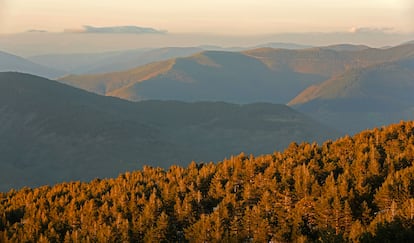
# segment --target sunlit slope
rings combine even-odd
[[[387,62],[391,62],[406,58],[414,54],[414,45],[407,44],[386,49],[376,49],[363,46],[342,45],[294,50],[263,48],[240,52],[206,51],[188,57],[171,59],[167,61],[149,64],[132,69],[118,72],[92,75],[73,75],[62,78],[61,82],[65,83],[103,95],[114,96],[133,101],[152,99],[191,101],[221,101],[239,103],[264,102],[281,103],[287,103],[306,88],[342,74],[350,70],[367,67]]]
[[[240,103],[262,102],[285,103],[306,87],[324,80],[325,76],[306,74],[290,70],[273,70],[259,59],[242,53],[215,51],[207,51],[185,58],[179,58],[159,63],[155,63],[122,72],[98,75],[80,76],[68,76],[59,81],[105,95],[114,96],[135,101],[140,100],[152,99],[192,101],[222,101]],[[143,76],[135,75],[136,72],[140,72]],[[114,87],[113,83],[120,84]]]
[[[167,169],[147,166],[141,170],[125,172],[115,178],[100,178],[85,183],[69,182],[35,188],[26,188],[0,193],[1,242],[34,242],[48,240],[58,242],[236,242],[414,242],[413,208],[414,198],[414,121],[409,121],[364,131],[353,136],[345,136],[336,140],[329,140],[320,145],[313,143],[291,143],[285,151],[257,156],[242,153],[214,163],[192,163],[185,167],[173,165]]]
[[[109,73],[99,74],[92,74],[79,76],[75,75],[69,75],[59,80],[62,82],[68,84],[72,86],[81,88],[86,90],[92,92],[103,95],[108,95],[108,93],[114,92],[119,89],[130,86],[169,71],[174,64],[176,60],[172,59],[167,61],[153,63],[142,66],[131,70],[120,72]]]

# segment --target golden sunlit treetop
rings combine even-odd
[[[139,171],[125,173],[114,179],[94,180],[89,183],[72,182],[32,189],[27,188],[0,194],[0,241],[71,242],[93,241],[98,242],[173,242],[186,240],[190,242],[238,242],[252,240],[256,242],[345,242],[371,242],[378,241],[413,242],[414,204],[413,182],[414,178],[414,122],[402,122],[395,125],[362,132],[353,137],[347,136],[334,141],[328,141],[321,145],[304,143],[300,144],[293,143],[283,152],[254,157],[243,154],[216,163],[200,164],[192,163],[186,168],[172,166],[167,171],[159,168],[145,167]]]

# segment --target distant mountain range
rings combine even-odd
[[[78,76],[73,75],[62,78],[59,81],[103,95],[114,96],[134,101],[153,99],[191,101],[222,101],[240,103],[263,102],[286,103],[298,93],[310,85],[324,80],[326,78],[316,75],[304,75],[300,73],[290,71],[286,72],[275,72],[264,63],[256,58],[237,52],[207,51],[189,57],[172,59],[163,62],[153,63],[133,69],[121,72],[103,74]]]
[[[29,57],[29,60],[39,64],[55,68],[60,70],[64,70],[66,73],[77,74],[100,73],[106,73],[129,69],[150,63],[178,57],[184,57],[203,51],[204,49],[197,47],[165,47],[167,48],[151,49],[142,49],[122,51],[115,52],[93,53],[65,54],[41,55]]]
[[[238,105],[220,102],[209,102],[187,103],[172,101],[150,101],[134,103],[116,98],[101,96],[36,76],[26,74],[6,72],[0,74],[0,164],[0,192],[14,187],[31,186],[54,183],[62,181],[87,180],[97,177],[115,176],[120,172],[141,168],[144,164],[166,167],[173,164],[185,165],[192,161],[203,161],[218,160],[241,152],[257,154],[270,153],[284,148],[292,141],[321,141],[339,136],[337,132],[284,105],[261,103],[246,105]]]
[[[304,45],[292,43],[276,42],[271,42],[269,43],[261,44],[256,46],[253,48],[249,48],[247,49],[265,48],[285,49],[289,49],[293,50],[302,49],[312,48],[313,46],[308,45]]]
[[[370,47],[365,45],[361,45],[343,44],[339,44],[335,45],[332,45],[324,47],[321,48],[328,49],[338,51],[360,51],[368,49],[370,49]]]
[[[0,72],[11,71],[28,73],[45,77],[50,78],[56,78],[63,75],[64,72],[42,65],[38,64],[21,57],[8,53],[0,51]]]
[[[244,53],[258,59],[275,71],[285,70],[289,70],[301,73],[310,74],[314,74],[327,77],[331,77],[339,75],[350,69],[365,67],[386,62],[396,61],[414,55],[414,45],[402,45],[385,49],[367,48],[364,46],[342,45],[323,47],[318,47],[301,50],[289,50],[268,48],[245,51]]]
[[[294,50],[266,48],[262,48],[240,52],[206,51],[183,58],[176,58],[161,62],[149,64],[125,71],[101,74],[81,75],[70,75],[59,80],[61,82],[93,92],[104,95],[113,96],[134,101],[152,99],[192,101],[208,100],[241,103],[262,102],[287,103],[306,88],[342,74],[349,70],[366,67],[386,62],[395,61],[414,54],[414,49],[412,45],[406,45],[385,49],[376,49],[363,46],[338,45],[334,46]]]
[[[397,122],[401,120],[414,120],[414,54],[411,58],[407,58],[394,62],[385,63],[372,66],[365,68],[351,70],[341,75],[328,80],[318,85],[310,87],[304,91],[288,103],[293,107],[323,121],[331,126],[346,132],[353,133],[371,127]]]
[[[161,61],[173,58],[189,56],[204,51],[240,51],[264,47],[287,49],[301,49],[310,48],[313,46],[302,45],[290,43],[268,43],[252,47],[224,47],[208,45],[193,47],[170,47],[151,49],[142,49],[96,53],[59,54],[39,55],[28,57],[30,61],[59,70],[63,70],[68,74],[82,74],[105,73],[126,70],[150,63]]]
[[[57,69],[69,63],[66,70],[77,70],[81,72],[101,72],[120,69],[124,67],[133,68],[122,71],[83,75],[67,75],[58,81],[102,95],[117,97],[133,101],[150,100],[209,101],[220,101],[243,104],[258,102],[283,103],[307,113],[320,121],[345,132],[352,133],[375,126],[384,125],[404,119],[411,119],[410,101],[401,99],[407,95],[404,91],[411,91],[412,75],[406,67],[414,56],[414,45],[409,42],[398,46],[378,49],[362,45],[345,44],[299,49],[286,49],[262,48],[238,51],[226,51],[220,47],[208,46],[193,48],[170,48],[104,53],[93,55],[78,54],[74,55],[32,57],[31,61],[52,65]],[[202,51],[206,47],[217,51]],[[380,95],[374,92],[386,92]],[[272,43],[276,45],[284,43]]]

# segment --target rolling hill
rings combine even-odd
[[[28,60],[24,58],[8,53],[0,51],[0,72],[12,71],[19,72],[23,72],[41,76],[49,78],[57,78],[65,74],[64,72],[35,63]]]
[[[201,161],[218,160],[230,155],[242,152],[257,154],[268,153],[285,147],[292,141],[320,141],[338,136],[338,133],[299,113],[286,106],[261,103],[246,105],[238,105],[220,102],[206,102],[188,103],[173,101],[157,101],[131,102],[115,98],[101,96],[46,79],[26,74],[6,72],[0,74],[0,164],[0,191],[18,187],[40,185],[72,180],[87,180],[97,177],[115,176],[120,172],[140,168],[145,164],[165,167],[173,164],[186,165],[192,160]]]
[[[152,99],[191,101],[221,101],[237,103],[265,102],[278,103],[287,103],[306,88],[342,74],[349,70],[366,67],[382,63],[396,61],[414,55],[414,45],[407,44],[386,49],[378,49],[361,46],[343,45],[294,50],[262,48],[240,52],[206,51],[184,58],[176,58],[157,63],[153,63],[124,71],[100,74],[80,75],[69,75],[58,81],[93,92],[104,95],[117,97],[133,101]]]
[[[206,51],[188,57],[172,59],[163,62],[153,63],[133,69],[121,72],[81,76],[71,75],[58,80],[64,83],[103,95],[114,96],[134,101],[150,99],[193,101],[221,101],[239,103],[264,102],[285,103],[302,90],[310,85],[324,80],[326,78],[316,75],[304,74],[288,70],[278,71],[271,70],[264,62],[240,52]]]
[[[318,85],[310,87],[293,99],[288,105],[307,113],[318,119],[323,121],[330,125],[346,132],[354,133],[369,127],[385,125],[390,123],[408,119],[414,119],[414,56],[394,62],[380,64],[365,68],[351,70],[341,75],[328,80]]]

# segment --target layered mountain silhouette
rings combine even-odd
[[[17,56],[9,53],[0,51],[0,72],[12,71],[19,72],[23,72],[41,76],[51,78],[57,78],[60,76],[64,75],[64,72],[42,65],[32,62],[22,57]]]
[[[288,103],[290,105],[319,119],[336,128],[347,132],[352,133],[374,126],[379,126],[402,120],[414,119],[414,55],[409,58],[404,58],[398,61],[380,64],[364,68],[351,70],[341,75],[328,80],[318,85],[310,87]]]
[[[414,45],[408,44],[385,49],[369,48],[365,46],[353,45],[339,45],[324,47],[318,47],[301,50],[292,50],[265,48],[243,52],[248,55],[259,59],[273,70],[277,71],[288,70],[306,74],[310,74],[319,75],[325,77],[331,77],[339,75],[348,70],[356,68],[360,68],[382,63],[396,61],[414,55]]]
[[[61,82],[93,92],[104,95],[118,97],[134,101],[152,99],[191,101],[222,101],[238,103],[264,102],[281,103],[287,103],[306,88],[342,74],[346,71],[398,60],[409,57],[414,54],[414,45],[403,45],[386,49],[377,49],[364,46],[342,45],[295,50],[262,48],[240,52],[206,51],[184,58],[176,58],[161,62],[149,64],[125,71],[100,74],[82,75],[71,75],[60,79]]]
[[[103,95],[114,96],[134,101],[152,99],[195,101],[209,100],[241,103],[262,102],[285,103],[302,90],[310,85],[321,81],[326,78],[316,75],[304,75],[295,71],[275,72],[264,63],[256,58],[243,53],[235,52],[207,51],[189,57],[172,59],[163,62],[153,63],[133,69],[121,72],[94,75],[74,76],[76,75],[67,76],[59,81]]]
[[[173,58],[189,56],[200,52],[209,50],[220,51],[240,51],[265,47],[289,49],[301,49],[310,48],[311,46],[295,44],[293,43],[268,43],[252,47],[223,47],[211,45],[204,45],[193,47],[169,47],[150,49],[146,48],[129,50],[91,53],[52,54],[37,55],[28,57],[28,60],[39,64],[59,70],[64,70],[68,74],[81,74],[104,73],[119,71],[130,69],[153,62],[165,60]]]
[[[218,160],[242,152],[257,154],[268,153],[285,147],[292,141],[320,141],[338,136],[337,132],[284,105],[277,105],[262,103],[246,105],[238,105],[220,102],[207,102],[187,103],[172,101],[157,101],[131,102],[115,98],[101,96],[36,76],[20,73],[6,72],[0,74],[0,162],[0,191],[23,186],[31,186],[54,183],[61,181],[88,180],[97,177],[115,176],[121,172],[140,168],[145,164],[165,167],[172,164],[185,165],[193,160],[200,161]]]
[[[365,45],[361,45],[343,44],[339,44],[335,45],[330,45],[322,48],[338,51],[360,51],[368,49],[370,49],[370,47]]]
[[[294,50],[299,49],[305,49],[313,47],[314,46],[298,44],[294,43],[278,42],[269,42],[271,43],[267,43],[258,45],[254,48],[250,48],[248,49],[266,48],[285,49],[290,49]]]
[[[165,60],[172,58],[189,56],[190,55],[203,51],[203,49],[198,47],[165,47],[167,48],[149,49],[143,49],[97,53],[62,54],[39,55],[30,57],[29,60],[47,66],[61,70],[65,70],[66,73],[77,74],[100,73],[106,73],[130,69],[153,62]]]

